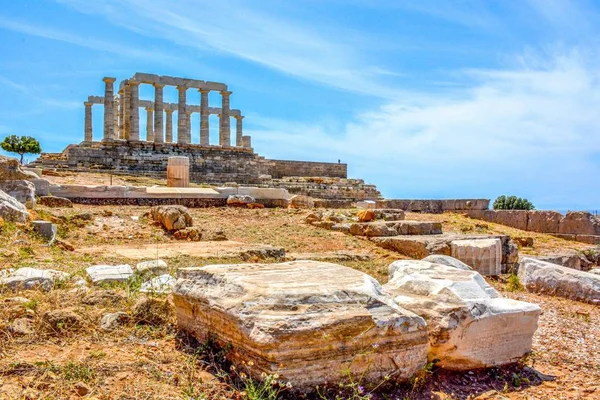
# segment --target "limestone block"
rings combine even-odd
[[[47,221],[35,220],[37,221],[32,221],[32,225],[35,233],[36,232],[45,239],[53,243],[56,237],[57,231],[57,226],[51,222]]]
[[[391,209],[376,209],[375,211],[375,215],[376,219],[380,220],[391,221],[400,221],[404,220],[405,216],[405,214],[403,210]]]
[[[0,217],[7,221],[25,223],[29,219],[29,214],[25,206],[21,203],[11,196],[0,190]]]
[[[167,187],[189,187],[189,177],[190,161],[188,157],[181,157],[177,156],[168,158],[167,173]]]
[[[158,222],[167,230],[171,232],[193,226],[193,220],[186,207],[177,205],[164,205],[152,207],[150,212],[154,221]]]
[[[14,271],[6,276],[7,277],[0,278],[0,285],[5,285],[11,289],[31,289],[39,287],[44,290],[49,290],[59,281],[67,280],[70,275],[64,272],[50,269],[48,270],[44,270],[27,267],[23,267]]]
[[[233,207],[245,207],[249,204],[252,204],[256,202],[256,200],[254,197],[247,195],[230,195],[227,199],[227,205]]]
[[[314,201],[311,197],[303,195],[293,195],[289,200],[289,207],[292,208],[314,208]]]
[[[526,230],[535,232],[546,233],[558,233],[560,221],[563,217],[560,213],[553,211],[528,211],[528,221]]]
[[[600,304],[600,276],[594,274],[573,269],[544,261],[526,257],[521,260],[519,267],[518,276],[520,281],[528,291],[555,296],[563,297],[585,302]]]
[[[35,192],[35,188],[34,184],[29,181],[25,180],[10,180],[6,181],[0,181],[0,190],[1,190],[18,201],[23,204],[28,208],[34,208],[36,204]]]
[[[347,368],[353,379],[361,378],[363,382],[379,381],[384,375],[391,374],[401,379],[407,379],[423,366],[426,358],[427,337],[424,319],[395,305],[389,296],[382,294],[382,288],[375,279],[356,270],[339,265],[316,261],[295,261],[277,264],[210,265],[200,268],[183,268],[178,270],[178,279],[173,292],[179,328],[189,332],[201,341],[212,335],[220,344],[231,344],[233,349],[228,356],[234,364],[251,361],[255,364],[250,372],[258,377],[261,373],[278,374],[283,382],[289,382],[296,388],[303,389],[348,378],[343,371]]]
[[[362,209],[372,209],[372,210],[376,208],[376,202],[371,200],[367,200],[363,201],[360,201],[355,204],[357,208]]]
[[[164,260],[160,259],[156,259],[154,260],[141,262],[136,265],[136,271],[141,274],[146,275],[151,275],[156,276],[166,274],[168,270],[168,265]]]
[[[559,234],[593,235],[600,235],[600,218],[594,216],[588,212],[569,212],[560,220],[559,230]]]
[[[473,270],[470,266],[455,258],[450,256],[438,254],[433,254],[426,257],[421,260],[427,262],[444,265],[467,271],[471,271]]]
[[[594,268],[590,270],[589,273],[593,274],[598,275],[600,276],[600,268]]]
[[[578,270],[582,270],[581,265],[581,259],[579,254],[574,254],[564,253],[562,254],[552,254],[541,256],[526,256],[528,257],[537,259],[551,263]]]
[[[501,274],[502,246],[500,239],[479,239],[477,240],[455,240],[451,242],[451,252],[453,257],[465,263],[483,275],[490,276]]]
[[[140,288],[140,292],[145,293],[151,293],[164,294],[171,293],[176,281],[171,275],[167,274],[163,274],[154,278],[149,281],[143,283]]]
[[[247,187],[239,187],[237,193],[241,195],[248,195],[253,197],[256,199],[277,199],[288,200],[290,197],[288,190],[284,188],[269,188]]]
[[[365,209],[358,212],[357,215],[359,222],[367,222],[371,221],[375,219],[375,212],[371,209]]]
[[[511,227],[522,230],[527,230],[529,214],[529,211],[525,210],[494,210],[493,213],[495,214],[493,222]]]
[[[110,265],[96,265],[85,269],[89,277],[94,284],[98,284],[114,282],[122,282],[126,281],[133,276],[133,271],[130,265],[125,264],[123,265],[118,265],[114,266]]]
[[[397,231],[399,235],[423,235],[442,234],[442,227],[441,223],[437,222],[433,222],[415,221],[404,220],[404,221],[397,222],[394,226]]]
[[[50,183],[48,180],[44,179],[32,179],[31,182],[33,184],[35,188],[35,192],[36,196],[48,196],[50,193]]]
[[[400,307],[408,309],[423,317],[427,321],[429,334],[428,358],[440,360],[438,365],[446,369],[461,370],[498,366],[514,362],[531,350],[533,334],[537,328],[540,307],[534,304],[503,298],[477,272],[424,261],[412,261],[401,260],[391,264],[389,268],[390,281],[383,286],[385,292],[389,293]]]

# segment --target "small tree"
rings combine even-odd
[[[494,201],[493,205],[493,209],[500,210],[531,210],[535,209],[534,205],[526,199],[513,196],[509,196],[501,195]]]
[[[7,152],[16,153],[20,155],[20,163],[23,164],[23,158],[24,154],[37,154],[41,153],[41,147],[39,142],[35,138],[28,136],[23,136],[19,137],[15,135],[9,135],[0,143],[0,147]]]

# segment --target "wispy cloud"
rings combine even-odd
[[[245,2],[221,2],[211,1],[201,2],[186,0],[171,2],[166,9],[164,1],[150,0],[128,0],[97,2],[78,0],[61,0],[60,2],[71,6],[82,12],[102,15],[110,22],[143,35],[159,38],[206,52],[216,52],[233,56],[256,63],[289,75],[346,90],[384,97],[394,97],[398,92],[377,80],[379,76],[392,76],[398,73],[370,64],[368,59],[356,46],[356,41],[343,34],[325,36],[318,27],[284,15],[260,11]]]
[[[416,194],[436,196],[489,196],[506,192],[529,196],[542,207],[561,203],[584,207],[600,204],[600,193],[588,191],[589,179],[600,174],[600,166],[596,158],[600,153],[599,129],[600,123],[600,74],[597,64],[591,64],[578,53],[556,55],[537,64],[545,66],[535,69],[520,69],[509,71],[488,70],[464,71],[478,83],[458,96],[447,97],[437,102],[416,107],[394,101],[377,110],[356,115],[346,126],[341,136],[325,130],[319,125],[267,120],[260,121],[252,133],[259,152],[267,152],[275,148],[289,157],[298,159],[315,158],[331,161],[339,159],[349,162],[353,175],[367,178],[380,186],[388,196],[392,193],[410,197]],[[315,156],[315,148],[321,149]]]

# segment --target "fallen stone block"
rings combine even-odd
[[[187,227],[193,226],[193,220],[186,207],[177,205],[164,205],[152,207],[150,212],[153,220],[160,223],[166,230],[170,232],[183,229]]]
[[[537,259],[551,263],[559,265],[578,270],[582,270],[581,265],[581,259],[579,254],[549,254],[551,255],[537,256],[526,256],[528,257]]]
[[[375,219],[387,221],[399,221],[404,220],[405,214],[403,210],[395,209],[374,209],[375,215]]]
[[[114,282],[122,282],[126,281],[133,276],[133,271],[130,265],[125,264],[123,265],[118,265],[114,266],[110,265],[96,265],[85,269],[89,277],[94,284],[98,284]]]
[[[56,283],[69,279],[69,274],[64,272],[50,269],[44,270],[27,267],[23,267],[13,271],[0,279],[0,285],[5,285],[9,288],[14,290],[21,289],[25,290],[28,289],[40,288],[44,290],[51,290]]]
[[[408,221],[400,221],[395,224],[394,227],[400,235],[423,235],[442,234],[442,227],[441,223],[437,222]]]
[[[518,274],[519,280],[528,291],[543,294],[562,297],[589,303],[600,304],[600,276],[587,272],[580,271],[544,261],[526,257],[520,261]]]
[[[26,180],[12,180],[0,182],[0,190],[4,192],[15,199],[22,204],[24,204],[28,208],[34,208],[36,204],[35,191],[35,186],[30,182]]]
[[[156,276],[166,274],[168,271],[168,265],[164,260],[160,259],[155,259],[157,260],[153,260],[141,262],[136,265],[136,271],[141,274],[145,275],[149,275]]]
[[[593,274],[598,275],[600,276],[600,268],[594,268],[590,270],[589,273]]]
[[[117,328],[127,322],[129,318],[128,314],[124,312],[117,312],[113,313],[108,313],[103,315],[101,319],[101,328],[106,331],[111,331]]]
[[[29,180],[31,181],[35,188],[35,192],[36,196],[49,196],[50,194],[50,183],[48,180],[44,179],[33,179]]]
[[[171,293],[172,290],[176,281],[171,275],[167,274],[163,274],[148,281],[143,283],[140,288],[140,292],[145,293],[149,293],[164,294]]]
[[[293,195],[289,200],[289,207],[292,208],[298,209],[305,208],[314,208],[315,206],[314,199],[308,196],[302,195]]]
[[[249,204],[251,204],[256,203],[256,199],[254,197],[247,195],[239,195],[235,194],[237,195],[232,195],[228,196],[227,201],[227,205],[231,207],[245,207]]]
[[[467,271],[471,271],[474,270],[470,266],[455,258],[450,256],[437,254],[433,254],[426,257],[421,260],[427,262],[444,265]]]
[[[475,270],[485,276],[501,275],[502,247],[501,239],[480,239],[478,240],[456,240],[451,242],[452,256],[470,266]]]
[[[201,341],[213,336],[222,345],[233,345],[228,357],[235,364],[252,361],[254,365],[251,371],[257,378],[262,373],[279,375],[282,382],[290,382],[297,389],[310,389],[317,385],[348,379],[347,368],[351,377],[366,383],[377,381],[390,374],[399,379],[407,379],[423,366],[426,358],[427,337],[425,324],[422,318],[395,305],[390,297],[382,294],[382,289],[375,279],[358,271],[340,265],[315,261],[295,261],[277,264],[210,265],[200,268],[183,268],[178,271],[178,279],[173,292],[179,328],[189,332]]]
[[[371,209],[364,209],[366,210],[362,210],[357,213],[358,221],[361,222],[367,222],[371,221],[375,219],[375,212]]]
[[[52,244],[56,238],[57,230],[57,226],[49,221],[41,221],[37,220],[32,222],[33,230],[38,234],[49,242],[49,244]]]
[[[428,360],[438,359],[441,367],[453,370],[466,370],[499,366],[517,361],[531,350],[532,340],[540,313],[540,307],[533,304],[500,297],[497,291],[487,284],[479,272],[423,261],[402,260],[392,263],[389,267],[390,281],[382,287],[391,295],[399,306],[420,315],[427,321],[429,335]]]
[[[7,221],[23,223],[27,222],[29,217],[29,213],[24,205],[11,196],[0,190],[0,217]]]

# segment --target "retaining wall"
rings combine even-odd
[[[277,179],[285,177],[330,177],[347,178],[347,164],[343,163],[330,163],[318,162],[298,161],[276,160],[266,160],[268,167],[268,174]]]
[[[446,211],[479,210],[488,210],[490,199],[456,199],[434,200],[386,199],[385,200],[376,200],[376,208],[387,209],[400,209],[411,212],[434,213],[442,213]]]

